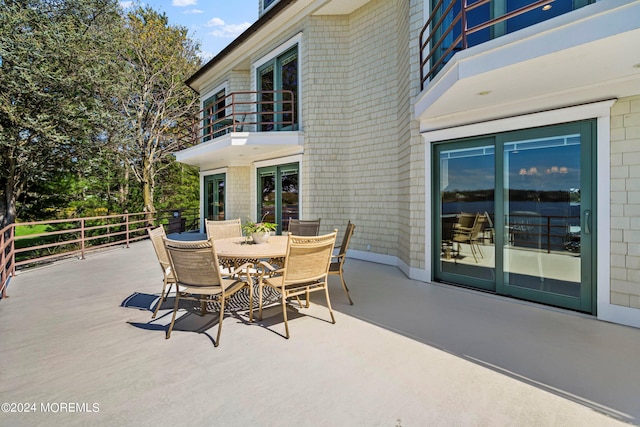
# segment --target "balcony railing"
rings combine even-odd
[[[493,9],[493,0],[439,0],[434,6],[430,15],[420,34],[420,55],[421,89],[424,89],[426,82],[433,78],[452,57],[458,51],[466,49],[472,45],[483,42],[512,31],[529,26],[571,10],[565,10],[560,3],[555,11],[550,11],[553,0],[533,0],[515,10],[509,11],[498,15]],[[535,10],[540,7],[539,11],[520,18],[520,22],[511,21],[512,29],[507,28],[506,21]],[[584,0],[571,7],[580,7],[592,2],[591,0]],[[470,37],[475,35],[477,40],[470,44]],[[499,24],[505,27],[500,29]]]
[[[185,231],[199,228],[199,215],[197,209],[176,209],[156,212],[125,213],[112,215],[16,223],[7,226],[0,230],[0,299],[7,297],[7,286],[17,270],[67,257],[74,256],[84,259],[86,253],[92,251],[118,245],[128,246],[131,242],[148,238],[147,229],[152,226],[163,225],[168,233]],[[17,229],[36,231],[32,234],[16,233]]]
[[[233,92],[219,99],[215,103],[202,110],[195,116],[189,129],[191,142],[195,144],[217,138],[231,132],[264,132],[294,130],[296,123],[296,102],[293,92],[288,90],[280,90],[276,91],[249,91]]]

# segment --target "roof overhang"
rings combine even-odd
[[[218,65],[223,63],[232,57],[234,52],[259,32],[263,31],[270,25],[281,25],[280,21],[288,15],[281,13],[291,4],[298,0],[281,0],[265,13],[246,30],[242,33],[221,51],[185,81],[185,84],[197,92],[200,92],[199,88],[202,83],[203,78]]]
[[[606,99],[640,94],[640,1],[602,1],[457,53],[419,95],[416,102],[415,114],[421,125],[421,131],[425,131],[523,114]]]
[[[209,82],[212,76],[220,75],[230,69],[237,70],[249,70],[251,65],[249,60],[251,52],[257,51],[274,40],[282,36],[286,29],[293,26],[299,21],[310,15],[345,15],[353,12],[372,0],[280,0],[253,24],[219,53],[184,82],[195,91],[200,93],[203,86]]]
[[[233,132],[175,153],[176,161],[198,167],[203,170],[232,166],[248,166],[258,161],[303,153],[304,137],[303,132],[293,131],[281,131],[279,132]]]

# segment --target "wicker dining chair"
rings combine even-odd
[[[287,340],[290,336],[287,315],[287,298],[296,297],[303,294],[308,295],[312,292],[324,291],[332,323],[335,323],[335,318],[331,307],[328,289],[328,275],[331,258],[337,234],[335,229],[332,233],[320,236],[296,236],[289,233],[288,237],[287,250],[283,268],[277,269],[265,262],[261,262],[262,270],[259,281],[259,318],[262,319],[263,299],[263,287],[268,286],[280,293],[286,336]]]
[[[313,220],[306,220],[294,219],[290,218],[288,225],[288,232],[296,236],[318,236],[320,228],[321,219]]]
[[[329,269],[329,275],[339,275],[341,283],[351,306],[353,302],[350,296],[349,291],[344,279],[344,265],[349,243],[356,226],[349,221],[346,227],[344,236],[341,245],[337,248],[339,249],[337,254],[333,255]]]
[[[220,220],[216,221],[208,220],[205,221],[205,226],[207,237],[208,238],[218,239],[234,237],[242,237],[242,230],[241,221],[239,217],[238,219],[226,220]]]
[[[226,300],[232,295],[245,287],[249,288],[249,320],[253,322],[253,290],[251,273],[252,265],[244,264],[233,271],[226,277],[222,275],[214,245],[213,237],[205,241],[178,241],[165,238],[164,242],[176,279],[176,295],[172,319],[165,338],[170,338],[181,299],[194,300],[200,302],[202,315],[206,314],[206,306],[209,301],[219,301],[219,319],[217,337],[213,346],[219,345]],[[240,279],[242,273],[244,280]]]
[[[478,244],[478,240],[480,231],[483,228],[486,221],[486,217],[477,213],[473,214],[467,213],[461,213],[457,222],[454,226],[453,233],[453,242],[457,242],[458,246],[457,255],[460,256],[461,243],[469,244],[470,250],[475,262],[478,263],[478,255],[483,256]]]
[[[159,309],[163,302],[166,301],[167,294],[171,291],[172,286],[177,282],[170,263],[169,258],[164,245],[163,239],[167,237],[163,226],[158,227],[153,229],[147,229],[148,233],[161,268],[163,273],[163,286],[161,296],[152,315],[152,319],[156,317]]]

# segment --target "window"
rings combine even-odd
[[[263,5],[262,10],[263,12],[268,9],[271,5],[277,2],[277,0],[263,0]]]
[[[282,54],[261,65],[257,70],[257,85],[259,92],[259,113],[260,131],[289,130],[296,130],[298,122],[298,52],[297,45]]]
[[[512,0],[492,1],[476,6],[479,0],[470,0],[466,2],[467,10],[464,19],[456,19],[462,10],[463,4],[462,0],[456,0],[451,9],[444,14],[450,2],[443,2],[435,14],[436,22],[442,19],[442,24],[436,31],[432,46],[441,43],[432,58],[432,64],[436,63],[447,50],[453,45],[452,51],[447,54],[439,68],[443,67],[457,51],[483,43],[495,38],[536,24],[587,5],[594,2],[594,0],[556,0],[480,30],[466,34],[467,46],[463,46],[461,40],[463,21],[467,30],[531,5],[536,2],[532,0]],[[438,0],[432,0],[432,8],[438,4]],[[454,25],[449,32],[449,26]]]
[[[204,101],[203,106],[203,142],[210,140],[211,138],[220,135],[215,135],[215,128],[221,127],[215,123],[219,120],[223,119],[226,115],[225,110],[226,101],[225,96],[225,90],[223,89]]]

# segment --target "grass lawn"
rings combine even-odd
[[[27,235],[43,233],[49,230],[49,225],[39,224],[40,225],[27,226],[23,226],[17,225],[15,229],[15,236],[27,236]]]

